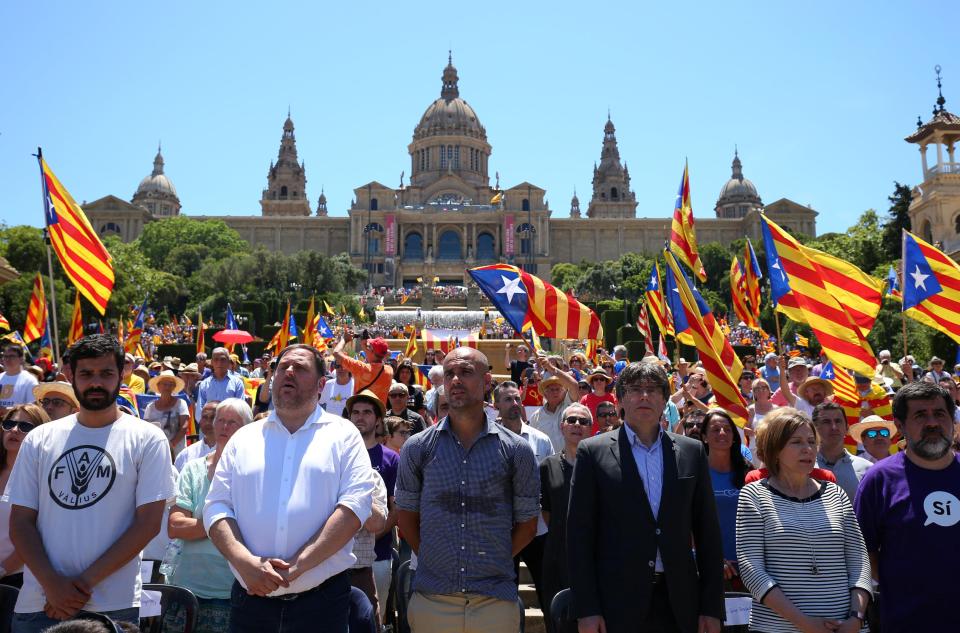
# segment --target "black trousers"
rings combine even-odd
[[[544,548],[547,535],[545,534],[540,536],[536,536],[514,559],[514,566],[517,584],[519,585],[519,565],[521,560],[526,564],[532,577],[536,592],[541,608],[545,613],[548,606],[544,605],[544,597],[542,593],[543,583],[542,575],[543,571],[543,562]]]

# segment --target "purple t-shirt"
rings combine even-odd
[[[379,472],[385,483],[388,498],[394,496],[400,458],[398,453],[378,443],[378,445],[367,450],[373,469]],[[375,542],[376,561],[391,559],[392,537],[389,532]]]
[[[867,471],[859,486],[854,505],[868,552],[878,554],[879,568],[881,624],[884,633],[946,630],[952,620],[948,608],[960,591],[960,548],[956,547],[960,539],[960,458],[956,457],[945,470],[930,470],[919,467],[907,459],[903,451],[877,463]]]

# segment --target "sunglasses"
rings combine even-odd
[[[24,434],[28,433],[36,427],[33,423],[13,420],[4,420],[0,426],[5,431],[12,431],[15,429]]]
[[[591,419],[586,417],[571,416],[564,418],[564,422],[571,424],[578,424],[584,426],[592,426],[593,423]]]
[[[597,417],[602,418],[606,418],[617,417],[617,413],[612,411],[610,412],[604,412],[602,413],[598,412]]]
[[[868,429],[862,434],[866,437],[870,439],[874,439],[878,437],[887,438],[891,436],[890,430],[885,428],[878,429]]]

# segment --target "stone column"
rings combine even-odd
[[[943,165],[943,158],[942,151],[943,147],[941,142],[939,139],[936,141],[937,149],[937,162],[938,166]]]
[[[922,181],[926,181],[928,168],[927,162],[926,149],[926,145],[921,145],[920,150],[922,162],[922,167],[923,171],[922,176]]]

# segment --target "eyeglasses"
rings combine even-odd
[[[613,411],[609,411],[611,412],[598,412],[597,415],[598,418],[609,418],[613,417],[613,418],[617,417],[617,413]]]
[[[29,422],[18,421],[14,420],[4,420],[0,426],[5,431],[12,431],[15,429],[24,434],[28,433],[37,426]]]
[[[592,426],[593,423],[591,419],[586,417],[571,416],[564,418],[564,422],[571,424],[578,424],[584,426]]]
[[[44,398],[39,400],[39,404],[43,407],[49,407],[47,406],[58,407],[63,407],[73,404],[69,401],[58,398]]]
[[[692,422],[688,422],[690,423],[684,423],[683,427],[687,430],[691,430],[696,428],[698,427],[698,423]]]
[[[867,429],[863,434],[866,437],[870,439],[875,439],[878,437],[889,438],[891,434],[889,429],[885,428]]]

